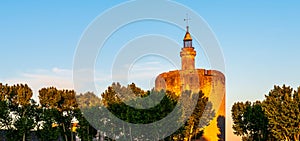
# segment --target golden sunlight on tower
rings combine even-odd
[[[181,70],[175,70],[167,72],[162,73],[158,75],[155,81],[155,90],[166,90],[174,92],[178,97],[182,91],[186,90],[190,90],[194,93],[199,93],[197,92],[202,91],[206,97],[208,97],[210,102],[213,104],[213,108],[215,111],[216,115],[210,123],[204,130],[204,138],[210,141],[214,141],[218,140],[218,135],[222,134],[225,136],[225,122],[221,126],[222,126],[220,130],[220,124],[219,125],[217,120],[219,116],[225,119],[225,77],[223,73],[219,71],[215,70],[197,69],[195,67],[195,60],[196,52],[192,44],[192,39],[191,35],[189,31],[189,26],[187,26],[186,33],[183,40],[183,47],[180,52],[181,62],[182,67]],[[224,132],[224,133],[220,133],[220,131]]]

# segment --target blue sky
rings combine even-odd
[[[195,1],[180,0],[175,2],[177,2],[185,5],[199,14],[209,25],[219,41],[224,55],[226,68],[227,112],[229,115],[231,106],[235,101],[256,100],[262,100],[269,90],[275,85],[287,84],[295,88],[300,86],[300,54],[300,35],[300,14],[300,1],[261,1],[257,0],[251,1]],[[56,0],[48,1],[13,1],[5,0],[0,2],[0,58],[1,62],[0,75],[0,82],[13,84],[21,82],[27,83],[33,88],[35,92],[41,87],[54,85],[60,88],[72,88],[72,72],[73,60],[77,44],[88,25],[99,15],[110,8],[125,1],[116,0],[112,1],[100,1],[92,0],[88,2],[84,1],[73,1],[69,0],[63,1]],[[144,34],[153,34],[155,33],[165,35],[177,42],[181,45],[184,34],[183,30],[164,23],[157,23],[149,21],[144,23],[136,23],[128,26],[122,29],[106,43],[107,51],[116,51],[130,38]],[[136,63],[131,75],[139,71],[138,67],[147,68],[143,64],[150,60],[153,62],[161,61],[160,64],[152,65],[162,69],[148,68],[155,70],[154,73],[171,69],[177,69],[173,64],[151,57]],[[107,83],[105,75],[105,69],[101,69],[101,65],[108,65],[99,63],[102,60],[97,60],[96,69],[100,87],[99,89],[103,89]],[[209,68],[206,58],[200,46],[196,44],[197,54],[197,62],[196,66],[199,68]],[[146,87],[147,82],[140,80],[141,85]],[[156,76],[148,76],[147,79],[151,78]],[[105,52],[104,56],[110,54]],[[103,55],[98,55],[99,59]],[[191,27],[191,33],[193,28],[197,27]],[[148,28],[150,24],[152,28]],[[115,46],[110,48],[107,46]]]

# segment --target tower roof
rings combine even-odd
[[[184,41],[188,41],[193,39],[192,38],[189,32],[189,26],[187,26],[187,30],[184,38]]]
[[[192,40],[191,36],[189,32],[186,32],[184,39],[184,41],[191,40]]]

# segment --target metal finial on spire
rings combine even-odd
[[[183,20],[187,22],[186,23],[187,32],[189,32],[189,21],[191,20],[188,15],[187,13],[186,15],[186,19]]]

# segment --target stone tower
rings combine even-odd
[[[214,108],[216,114],[212,121],[210,122],[209,126],[205,127],[204,132],[204,138],[209,141],[214,141],[219,140],[218,135],[219,133],[225,137],[225,122],[222,123],[222,129],[220,130],[218,126],[218,118],[220,117],[225,120],[225,77],[223,73],[219,71],[215,70],[197,69],[195,67],[195,60],[196,52],[192,44],[192,38],[189,32],[189,27],[187,26],[186,33],[183,40],[183,47],[181,50],[180,54],[182,66],[181,70],[175,70],[167,72],[162,73],[158,75],[155,81],[155,89],[159,91],[160,90],[166,90],[174,92],[176,95],[180,95],[182,91],[187,90],[191,90],[192,92],[197,93],[201,90],[213,105],[213,110]],[[224,131],[221,134],[220,131]]]

